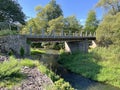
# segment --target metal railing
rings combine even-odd
[[[95,33],[88,32],[90,33],[86,32],[79,32],[71,33],[70,31],[66,33],[65,31],[64,33],[62,29],[60,33],[56,33],[53,29],[52,33],[48,34],[47,32],[46,34],[44,30],[41,31],[41,34],[35,34],[34,32],[34,35],[30,29],[30,33],[27,35],[30,37],[43,38],[74,38],[87,37],[96,37],[96,33],[94,32]]]

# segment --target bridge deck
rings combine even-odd
[[[73,36],[75,37],[71,36],[40,36],[28,35],[27,37],[27,41],[28,40],[35,42],[39,42],[42,41],[40,42],[47,41],[75,41],[88,40],[96,40],[96,37],[94,36]]]

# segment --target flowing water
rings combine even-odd
[[[120,88],[117,88],[110,85],[108,85],[94,81],[81,76],[77,74],[73,73],[66,69],[61,65],[57,62],[58,58],[59,58],[58,51],[52,50],[47,50],[47,54],[44,54],[38,55],[40,62],[41,62],[46,65],[48,66],[48,68],[52,69],[55,73],[59,75],[63,78],[64,78],[64,80],[70,83],[75,90],[120,90]]]

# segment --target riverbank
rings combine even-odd
[[[35,60],[25,59],[17,59],[13,57],[10,57],[8,61],[2,62],[0,64],[0,90],[10,90],[8,89],[15,90],[25,90],[29,88],[29,90],[33,90],[34,87],[34,90],[44,90],[42,89],[49,90],[74,90],[70,85],[70,84],[66,82],[61,78],[57,75],[42,64],[39,62]],[[37,82],[39,83],[36,83]]]
[[[101,82],[115,86],[120,88],[120,69],[119,52],[119,48],[114,49],[114,51],[112,48],[106,49],[108,48],[97,48],[93,50],[92,50],[88,53],[75,53],[71,54],[63,53],[61,54],[59,59],[59,63],[63,65],[69,70],[76,73],[81,75],[87,78],[89,78],[93,80]]]

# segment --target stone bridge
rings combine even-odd
[[[83,34],[83,33],[78,34],[80,33],[65,34],[59,33],[61,34],[55,34],[55,33],[51,35],[46,35],[43,33],[40,35],[35,35],[31,34],[27,35],[19,35],[5,36],[1,38],[0,39],[0,50],[2,51],[9,52],[11,49],[14,53],[19,54],[20,54],[20,51],[21,47],[24,48],[25,53],[26,55],[30,54],[30,44],[27,42],[65,42],[65,51],[67,52],[71,52],[78,51],[87,52],[88,50],[89,44],[90,44],[92,40],[96,40],[95,34],[92,35],[91,33],[87,34],[88,33]]]

